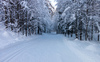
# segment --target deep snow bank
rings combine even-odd
[[[99,62],[100,60],[100,42],[92,41],[82,41],[75,39],[77,40],[67,39],[69,38],[65,39],[64,40],[65,45],[70,49],[70,50],[74,52],[74,54],[75,54],[84,62]]]
[[[35,38],[38,36],[32,36],[31,38],[29,35],[26,39],[26,36],[13,32],[4,28],[6,27],[3,25],[4,24],[0,22],[0,49],[12,44],[18,42],[27,41],[32,39],[32,37]]]

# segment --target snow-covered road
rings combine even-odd
[[[99,62],[100,58],[100,55],[99,54],[93,55],[93,53],[90,53],[89,54],[92,54],[94,57],[90,58],[92,57],[86,54],[88,54],[89,51],[88,52],[84,50],[82,50],[85,48],[81,47],[82,48],[84,48],[82,49],[81,49],[74,45],[77,45],[73,42],[71,42],[68,40],[62,35],[46,34],[43,35],[38,37],[39,38],[34,39],[34,38],[29,41],[21,42],[18,43],[5,48],[0,50],[0,62]],[[80,44],[82,43],[78,43],[78,45]],[[94,58],[95,56],[97,58]],[[83,51],[85,52],[82,52]]]

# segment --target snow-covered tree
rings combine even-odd
[[[6,28],[11,30],[15,32],[22,32],[22,34],[28,36],[26,35],[37,34],[42,34],[42,32],[50,32],[50,28],[51,22],[50,23],[51,17],[50,19],[51,15],[49,12],[50,11],[49,7],[51,6],[46,6],[46,3],[48,3],[47,0],[1,0],[0,3],[1,6],[2,4],[2,7],[0,7],[0,10],[3,9],[3,13],[4,17],[3,15],[4,19],[3,20],[6,27]],[[0,13],[2,12],[1,10]],[[0,16],[2,16],[1,14]]]
[[[75,37],[81,40],[84,39],[85,36],[85,40],[93,40],[94,37],[93,36],[94,31],[97,31],[97,29],[93,27],[95,26],[96,28],[96,22],[99,21],[95,19],[96,16],[99,20],[100,16],[99,18],[100,10],[99,12],[100,8],[98,6],[100,5],[99,3],[100,1],[98,0],[62,0],[64,1],[60,0],[57,0],[58,4],[57,4],[58,6],[56,11],[56,15],[55,18],[56,16],[55,22],[56,20],[56,26],[57,30],[56,28],[57,33],[66,34],[64,35],[68,34],[68,37],[70,33],[72,37],[72,33],[73,33],[77,36]]]

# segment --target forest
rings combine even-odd
[[[100,0],[0,0],[0,62],[100,62]]]
[[[62,34],[66,36],[81,40],[87,40],[91,41],[95,40],[96,41],[100,41],[100,1],[98,0],[56,0],[57,2],[56,6],[58,7],[56,9],[54,8],[49,0],[0,0],[0,22],[2,22],[5,26],[6,29],[12,31],[16,33],[19,33],[26,36],[35,35],[42,35],[42,33],[47,33],[56,32],[56,34]]]

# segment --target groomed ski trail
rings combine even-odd
[[[48,34],[44,34],[40,36],[38,37],[40,38],[32,39],[29,41],[25,41],[24,43],[24,41],[18,44],[13,45],[7,48],[1,49],[0,52],[0,62],[74,62],[72,61],[77,62],[83,62],[83,60],[81,60],[81,59],[78,55],[73,52],[75,51],[73,51],[69,48],[64,40],[66,38],[62,35],[58,35]]]

